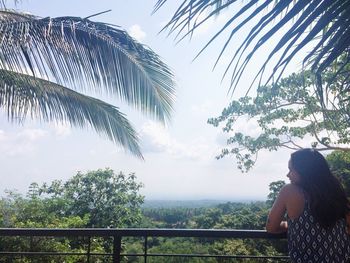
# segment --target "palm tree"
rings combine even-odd
[[[0,106],[7,114],[9,120],[23,122],[27,116],[45,121],[67,122],[72,126],[84,128],[91,128],[138,156],[142,158],[137,134],[123,113],[115,106],[78,92],[94,92],[115,96],[162,122],[166,122],[171,116],[175,87],[172,71],[161,60],[157,54],[147,47],[139,43],[119,27],[76,17],[40,18],[32,15],[24,14],[3,9],[0,13]]]
[[[248,26],[251,21],[255,21],[246,36],[233,52],[231,61],[228,65],[225,74],[232,67],[231,87],[235,89],[241,77],[243,72],[258,50],[264,45],[273,44],[274,48],[267,56],[253,82],[259,77],[261,78],[267,65],[272,62],[274,66],[272,73],[267,76],[267,83],[273,78],[277,81],[281,76],[285,68],[295,55],[303,49],[307,49],[308,53],[304,59],[304,65],[309,67],[315,73],[317,80],[318,93],[322,99],[323,90],[322,85],[322,72],[339,58],[342,54],[346,56],[345,66],[350,60],[350,0],[249,0],[245,1],[231,0],[184,0],[179,7],[164,29],[168,29],[170,33],[177,32],[177,36],[180,40],[187,36],[191,36],[194,31],[209,19],[217,15],[226,8],[231,7],[232,15],[217,33],[211,38],[198,55],[219,36],[225,31],[231,32],[217,59],[216,64],[227,50],[230,42],[238,40],[234,36],[243,28]],[[155,12],[165,4],[168,0],[158,0],[155,6]],[[271,42],[271,38],[278,35],[280,39],[275,43]],[[344,73],[344,68],[340,67],[335,75]],[[345,85],[344,91],[349,92],[349,85]],[[346,73],[350,77],[349,72]]]

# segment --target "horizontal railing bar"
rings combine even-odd
[[[142,238],[151,237],[178,237],[201,238],[236,238],[245,239],[249,238],[256,239],[286,239],[286,233],[278,234],[274,234],[268,233],[264,230],[246,230],[224,229],[151,229],[147,228],[143,229],[137,228],[110,229],[102,228],[87,228],[65,229],[31,228],[0,228],[0,237],[8,236],[9,237],[31,237],[35,236],[39,237],[111,237],[120,239],[124,237],[138,237]],[[176,254],[144,253],[140,254],[136,253],[132,254],[124,253],[118,253],[121,257],[125,256],[148,257],[167,257],[208,258],[259,259],[266,259],[287,260],[289,256],[264,256],[242,255],[225,255],[203,254]],[[10,256],[14,257],[25,256],[111,256],[115,255],[111,253],[63,252],[6,252],[0,252],[0,256]]]
[[[287,256],[267,256],[241,255],[224,255],[204,254],[166,254],[148,253],[147,256],[150,257],[194,257],[213,258],[231,258],[242,259],[246,258],[253,259],[289,259],[289,257]],[[142,257],[145,255],[143,254],[121,254],[121,256],[129,256]]]
[[[130,237],[142,237],[146,236],[161,237],[192,237],[215,238],[251,238],[274,239],[281,239],[286,238],[286,233],[278,234],[274,234],[268,233],[264,230],[243,230],[221,229],[138,229],[131,228],[123,229],[110,229],[100,228],[88,229],[84,228],[74,229],[58,229],[36,228],[0,228],[0,236],[45,236],[49,237],[53,236],[58,237],[71,237],[84,236],[107,237],[115,236]]]
[[[46,256],[44,255],[51,256],[73,256],[71,255],[80,256],[87,256],[88,254],[88,253],[70,252],[0,252],[0,255],[2,255],[17,256],[15,255],[24,256]],[[112,253],[89,253],[92,256],[112,256]]]
[[[244,258],[249,259],[288,259],[288,256],[265,256],[243,255],[221,255],[199,254],[168,254],[170,253],[164,254],[151,253],[146,256],[153,257],[190,257],[213,258],[235,258],[240,259]],[[63,252],[0,252],[0,255],[4,256],[8,255],[9,256],[87,256],[87,253]],[[112,253],[90,253],[90,256],[112,256]],[[144,254],[133,254],[123,253],[119,256],[125,256],[144,257]]]

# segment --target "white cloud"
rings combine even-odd
[[[189,28],[191,29],[195,25],[194,22],[199,26],[193,31],[193,35],[190,36],[195,37],[203,35],[204,35],[211,31],[215,26],[217,27],[226,23],[229,18],[228,13],[229,15],[229,13],[228,9],[223,11],[217,15],[212,16],[201,24],[200,23],[208,16],[209,12],[207,9],[205,12],[202,12],[192,19]],[[163,28],[167,25],[169,21],[165,20],[161,22],[159,28]],[[186,33],[186,30],[184,30],[184,33]]]
[[[0,149],[0,153],[5,156],[11,156],[11,157],[15,156],[26,155],[30,154],[34,151],[35,147],[35,143],[48,135],[48,132],[42,129],[23,129],[16,133],[8,133],[0,129],[0,142],[1,140]]]
[[[146,33],[141,29],[140,25],[136,24],[135,24],[131,26],[128,31],[130,35],[134,38],[139,41],[143,40],[146,36]]]
[[[4,131],[2,130],[0,130],[0,141],[5,141],[7,137]]]
[[[168,154],[176,158],[188,158],[194,160],[205,160],[214,159],[215,153],[216,151],[215,146],[210,146],[205,138],[199,137],[189,143],[180,142],[176,139],[172,138],[168,131],[162,126],[152,121],[149,121],[143,125],[140,133],[141,135],[142,150],[145,152],[151,152],[156,153],[163,152]]]
[[[70,125],[69,125],[65,123],[55,123],[53,126],[53,128],[55,135],[61,137],[65,137],[71,134],[71,129]]]
[[[16,135],[17,139],[24,140],[35,141],[46,136],[48,133],[47,131],[40,129],[25,129],[21,131]]]
[[[227,13],[226,11],[222,11],[219,15],[215,16],[212,16],[195,29],[194,32],[193,36],[204,35],[211,31],[215,26],[224,24],[228,18]],[[198,24],[204,20],[205,19],[206,19],[209,13],[208,11],[200,13],[195,19],[191,20],[196,22],[196,24]],[[194,24],[190,25],[193,26]]]
[[[94,156],[97,154],[96,150],[94,149],[90,149],[88,152],[89,155]]]
[[[206,114],[206,115],[210,114],[213,107],[213,105],[212,101],[207,101],[199,105],[192,105],[190,110],[196,114]]]
[[[251,119],[242,116],[234,123],[232,127],[233,131],[228,133],[229,136],[234,134],[236,132],[240,132],[246,135],[253,137],[258,137],[261,133],[262,131],[258,124],[256,120],[251,118]]]
[[[10,157],[20,156],[25,155],[30,155],[34,150],[34,149],[33,145],[28,143],[23,143],[25,144],[16,144],[12,147],[7,147],[7,150],[5,154]]]

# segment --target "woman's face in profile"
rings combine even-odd
[[[294,169],[292,165],[291,159],[290,161],[289,159],[288,166],[289,171],[287,175],[287,177],[291,180],[289,181],[293,184],[297,184],[300,180],[300,176]]]

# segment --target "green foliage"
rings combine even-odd
[[[275,181],[269,184],[269,191],[270,191],[268,195],[267,200],[266,202],[269,207],[273,207],[272,206],[276,199],[282,187],[286,184],[285,181],[281,180],[277,181]]]
[[[110,169],[91,172],[85,175],[79,174],[68,181],[64,184],[56,181],[49,186],[45,186],[45,192],[35,182],[31,185],[25,197],[14,192],[9,192],[7,197],[2,199],[0,203],[2,227],[34,227],[71,228],[89,226],[91,216],[89,211],[84,218],[72,214],[71,201],[64,192],[71,192],[72,189],[63,190],[67,186],[73,186],[90,191],[86,186],[90,185],[93,189],[102,176],[108,178],[113,174]],[[179,227],[190,228],[264,229],[265,223],[269,207],[264,202],[242,203],[234,203],[230,202],[209,207],[199,208],[178,207],[174,208],[144,208],[142,212],[142,218],[135,227],[146,227],[155,228],[160,227],[175,228]],[[280,255],[286,253],[286,244],[282,242],[277,243],[272,241],[240,239],[179,238],[166,238],[148,237],[148,253],[203,254],[222,255],[226,254],[237,255]],[[86,240],[75,238],[49,238],[33,237],[29,239],[21,238],[2,238],[0,244],[0,250],[13,251],[56,251],[83,252],[87,250],[87,244]],[[87,258],[76,256],[57,257],[47,256],[35,258],[10,259],[3,262],[32,262],[36,263],[43,262],[83,262]],[[230,262],[223,259],[210,258],[205,260],[201,258],[163,257],[148,257],[149,262],[197,263],[202,262]],[[130,238],[123,239],[123,253],[143,254],[143,238]],[[103,253],[110,252],[110,241],[102,238],[92,238],[91,251]],[[129,256],[123,258],[123,262],[144,262],[143,257]],[[96,179],[95,184],[91,184],[92,177],[86,176],[99,173],[103,174]],[[100,257],[94,257],[91,262],[111,262]],[[78,184],[67,184],[72,181],[81,183]],[[82,190],[74,192],[82,194]],[[81,177],[90,179],[85,181]]]
[[[141,218],[141,205],[144,199],[138,192],[143,185],[136,182],[136,174],[125,175],[121,172],[116,174],[110,169],[89,172],[85,174],[79,173],[66,182],[56,181],[40,186],[36,183],[31,184],[25,197],[13,191],[8,192],[7,197],[0,199],[0,227],[19,228],[76,228],[99,227],[130,227],[138,223]],[[0,241],[0,251],[31,251],[87,252],[87,241],[80,238],[54,238],[32,237],[28,239],[13,237],[3,237]],[[17,259],[9,258],[7,262],[31,262],[35,263],[48,262],[85,262],[86,256],[44,256],[38,257]],[[111,253],[111,240],[102,238],[91,238],[91,251],[98,253]],[[107,262],[99,257],[92,262]]]
[[[188,228],[191,223],[190,219],[197,215],[203,213],[204,209],[202,208],[193,208],[177,207],[175,208],[144,208],[142,211],[144,218],[142,221],[142,227],[149,227],[147,219],[151,219],[153,227],[162,228]]]
[[[85,227],[88,221],[88,217],[82,218],[78,216],[65,216],[55,212],[52,206],[53,204],[52,200],[46,199],[41,199],[38,194],[38,185],[34,183],[30,187],[26,198],[15,192],[8,192],[7,198],[2,198],[0,202],[0,212],[2,216],[1,221],[1,227],[18,228],[74,228]],[[65,238],[54,238],[56,239],[37,237],[31,237],[27,239],[14,237],[2,237],[0,241],[0,251],[49,251],[83,252],[86,248],[81,246],[77,246],[77,241]],[[84,259],[79,256],[66,257],[60,256],[56,257],[44,256],[40,258],[36,257],[31,259],[17,259],[9,258],[7,262],[30,262],[34,263],[47,262],[76,262]]]
[[[165,239],[159,239],[157,245],[150,248],[149,251],[151,253],[164,253],[193,254],[208,254],[210,251],[210,247],[203,242],[199,242],[193,238],[169,238]],[[203,258],[196,258],[174,257],[158,257],[156,258],[150,258],[149,262],[158,263],[168,262],[173,263],[198,263],[203,262]],[[215,258],[204,261],[207,262],[216,262]]]
[[[338,177],[342,184],[348,197],[350,197],[350,152],[338,151],[333,151],[333,152],[326,156],[326,158],[329,164],[333,174]]]
[[[59,181],[55,181],[50,185],[45,184],[39,189],[40,195],[48,195],[56,203],[60,204],[64,201],[64,206],[61,207],[61,212],[68,216],[76,216],[83,217],[88,216],[89,220],[85,227],[122,227],[131,226],[139,222],[141,215],[141,211],[140,207],[144,199],[139,193],[142,184],[136,182],[136,177],[133,173],[126,176],[121,172],[117,174],[111,169],[92,171],[85,174],[79,173],[65,183]],[[54,211],[59,211],[56,206]]]
[[[146,221],[154,224],[150,227],[169,227],[174,228],[178,227],[199,229],[203,228],[210,229],[264,229],[268,211],[268,207],[265,202],[241,203],[235,203],[230,202],[209,207],[195,208],[182,207],[170,208],[147,208],[142,210]],[[198,238],[148,238],[148,252],[157,253],[189,253],[200,254],[223,255],[277,255],[286,254],[287,245],[286,242],[279,242],[263,240],[237,239],[220,239]],[[206,259],[200,258],[183,258],[179,257],[175,258],[149,257],[149,262],[172,262],[176,263],[189,262],[231,262],[232,260],[213,258]],[[143,253],[142,243],[132,240],[126,243],[126,252]],[[143,258],[129,257],[127,262],[142,262]],[[237,262],[256,262],[254,261],[238,260]]]
[[[247,171],[255,164],[258,153],[262,150],[275,151],[282,147],[295,150],[301,148],[302,139],[314,138],[308,145],[319,150],[332,150],[337,149],[350,150],[346,145],[350,142],[350,130],[349,126],[350,108],[348,93],[342,90],[347,75],[339,76],[336,82],[332,70],[328,68],[324,73],[325,82],[328,88],[328,104],[324,105],[317,95],[315,84],[316,80],[314,75],[309,71],[291,75],[272,85],[259,87],[255,98],[246,96],[231,102],[229,106],[223,110],[221,116],[209,119],[208,123],[217,127],[223,124],[222,130],[230,136],[227,140],[228,147],[223,149],[217,158],[222,158],[228,155],[232,155],[236,158],[238,167],[242,172]],[[257,126],[258,134],[248,134],[236,129],[237,120],[243,120]],[[336,68],[350,68],[350,64],[340,61]]]

